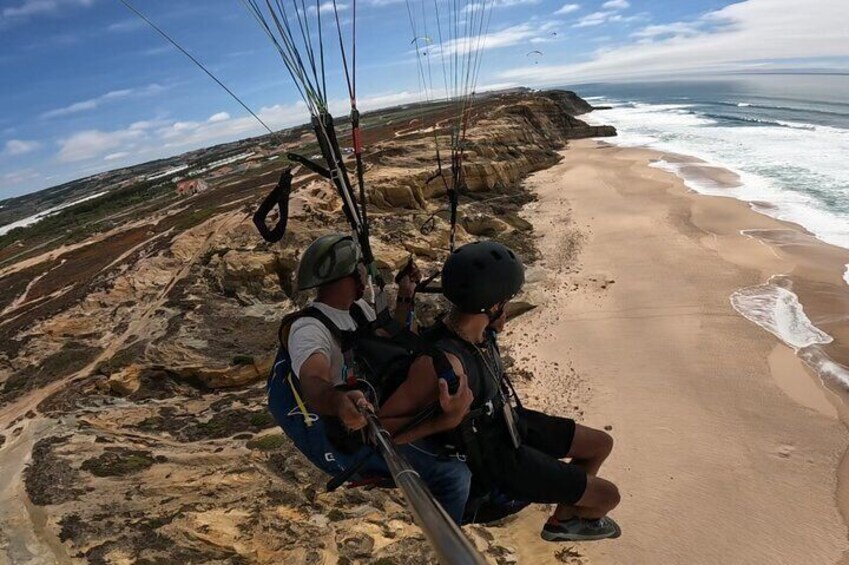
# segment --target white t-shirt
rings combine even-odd
[[[309,317],[305,317],[297,320],[292,324],[289,335],[287,345],[293,372],[297,377],[303,364],[313,353],[320,353],[324,355],[330,360],[333,382],[340,384],[345,382],[345,372],[344,361],[341,345],[335,339],[330,331],[319,320]],[[336,327],[343,331],[355,330],[357,326],[349,311],[337,309],[320,302],[312,302],[310,306],[316,307],[330,319]],[[370,322],[376,318],[375,312],[369,304],[362,299],[356,302]]]

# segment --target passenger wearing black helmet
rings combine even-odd
[[[465,376],[474,398],[469,411],[460,426],[442,437],[444,444],[466,456],[478,493],[498,491],[514,500],[558,505],[540,534],[548,541],[572,541],[612,538],[620,536],[619,526],[606,515],[619,504],[620,496],[614,484],[597,476],[600,467],[612,450],[613,440],[607,433],[577,424],[574,420],[546,415],[523,407],[504,371],[495,337],[506,321],[505,307],[524,285],[524,266],[510,249],[496,242],[477,242],[460,247],[449,257],[442,271],[443,294],[453,304],[450,313],[434,328],[432,337],[451,363],[456,374]],[[382,409],[383,421],[391,429],[403,428],[405,420],[401,415],[411,414],[437,398],[437,381],[432,362],[425,356],[414,364],[409,377]],[[413,427],[402,439],[412,442],[427,431]],[[477,508],[466,508],[473,514]]]

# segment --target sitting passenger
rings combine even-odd
[[[613,440],[607,433],[577,424],[571,419],[551,416],[523,407],[504,371],[494,334],[504,326],[506,303],[519,292],[524,282],[524,267],[511,250],[496,242],[477,242],[460,247],[449,257],[442,271],[443,294],[453,304],[449,314],[432,332],[431,338],[445,354],[458,376],[466,378],[474,397],[469,413],[455,430],[441,436],[441,441],[465,456],[473,475],[475,489],[484,492],[496,490],[513,500],[558,505],[540,534],[547,541],[593,540],[618,537],[621,533],[617,524],[606,515],[621,501],[615,484],[596,476],[600,467],[612,450]],[[390,432],[404,428],[408,415],[418,413],[422,407],[434,403],[442,392],[431,358],[421,357],[411,367],[410,375],[382,408],[382,421]],[[415,441],[427,434],[428,430],[416,427],[403,434],[400,439]]]

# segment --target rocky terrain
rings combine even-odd
[[[345,230],[339,201],[328,184],[301,172],[290,205],[289,232],[279,244],[264,244],[250,221],[250,213],[280,175],[278,165],[216,179],[210,190],[157,207],[142,203],[79,241],[32,245],[23,240],[0,250],[0,552],[10,563],[427,563],[434,559],[397,491],[355,489],[324,493],[325,477],[311,467],[280,432],[264,407],[264,381],[275,351],[277,325],[281,316],[311,298],[293,291],[297,257],[313,238],[332,229]],[[488,97],[475,108],[464,166],[469,189],[462,199],[458,240],[497,237],[531,259],[536,256],[530,225],[518,213],[531,197],[522,190],[523,177],[556,163],[569,139],[614,135],[613,127],[589,126],[575,117],[593,108],[571,92],[512,93]],[[434,133],[444,135],[448,109],[438,106],[366,120],[366,174],[373,245],[381,269],[389,276],[413,254],[425,272],[435,270],[447,252],[448,235],[442,182],[425,183],[435,170]],[[471,526],[466,531],[494,563],[514,562],[513,549],[499,545],[498,526]],[[436,229],[426,235],[418,227],[436,212]],[[420,313],[431,316],[441,305],[433,297]],[[534,291],[530,288],[525,308],[532,306]]]

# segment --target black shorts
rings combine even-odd
[[[574,504],[582,497],[586,489],[587,473],[580,467],[560,460],[568,455],[575,433],[576,423],[571,419],[552,416],[524,408],[519,415],[519,429],[524,443],[517,449],[507,446],[495,457],[490,457],[491,469],[500,490],[514,498],[536,503]]]

